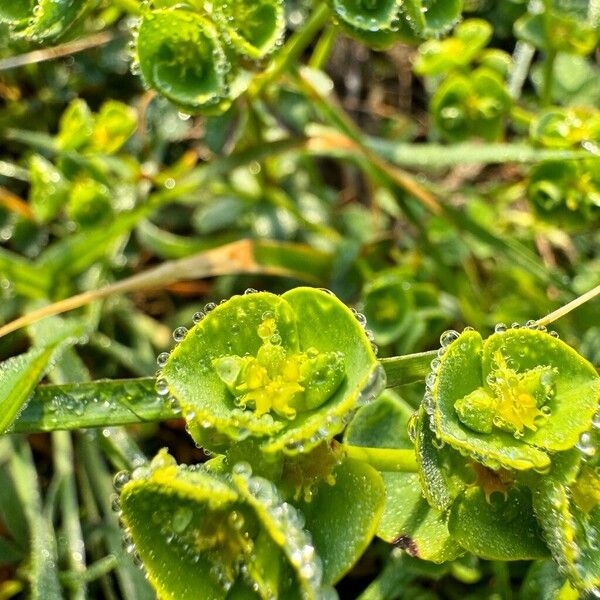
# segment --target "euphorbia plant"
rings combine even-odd
[[[361,315],[354,314],[329,292],[299,287],[280,296],[252,291],[197,313],[193,329],[175,329],[176,349],[159,357],[158,393],[179,404],[195,442],[216,455],[203,465],[182,466],[162,450],[149,466],[117,476],[121,516],[128,535],[161,597],[230,598],[242,594],[264,598],[321,598],[333,595],[332,585],[351,568],[375,534],[418,557],[435,562],[452,560],[466,553],[493,560],[527,560],[553,556],[574,590],[594,595],[599,584],[597,438],[600,377],[589,363],[566,344],[534,323],[510,328],[501,325],[485,342],[477,331],[446,332],[427,379],[422,405],[414,414],[397,395],[380,395],[386,376],[374,353]],[[189,577],[181,578],[178,564],[188,565]],[[335,437],[344,431],[343,444]]]

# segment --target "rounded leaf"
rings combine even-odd
[[[308,451],[340,432],[360,404],[370,399],[382,388],[382,373],[365,332],[347,307],[330,293],[310,288],[298,288],[280,296],[268,293],[255,293],[234,297],[212,310],[191,329],[170,355],[159,381],[164,382],[164,392],[169,392],[178,400],[188,421],[190,432],[199,444],[218,450],[249,436],[261,438],[264,452],[294,454]]]
[[[488,499],[482,489],[473,487],[459,497],[455,502],[450,512],[448,527],[454,539],[466,549],[479,557],[491,560],[527,560],[547,557],[549,552],[542,539],[541,533],[531,507],[531,495],[528,489],[511,488],[504,497],[495,493]]]
[[[391,28],[397,18],[399,8],[397,0],[331,0],[333,10],[336,18],[346,25],[353,29],[369,31],[374,32]]]
[[[310,502],[303,504],[303,512],[306,516],[306,526],[311,531],[315,547],[323,562],[323,580],[329,584],[335,583],[345,575],[358,560],[371,541],[376,532],[383,509],[385,496],[383,480],[378,472],[367,464],[356,460],[346,459],[334,472],[335,483],[323,482],[317,487]]]
[[[600,379],[593,366],[563,342],[543,331],[527,328],[517,328],[492,334],[484,343],[479,333],[466,330],[446,347],[436,372],[430,377],[425,403],[438,437],[475,460],[493,469],[542,470],[551,466],[549,452],[570,449],[576,444],[581,433],[589,429],[600,395]]]
[[[237,53],[252,59],[261,59],[274,51],[281,43],[285,30],[284,7],[282,0],[237,0],[233,2],[226,0],[217,0],[212,3],[213,17],[224,37]]]
[[[147,11],[142,18],[137,39],[137,57],[142,76],[149,85],[174,102],[187,110],[194,111],[205,110],[217,110],[229,96],[230,92],[228,78],[231,65],[222,46],[219,34],[214,24],[205,17],[189,10],[175,8]]]

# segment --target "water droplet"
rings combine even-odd
[[[188,331],[186,327],[182,326],[180,326],[175,329],[173,333],[173,339],[178,343],[182,341],[186,336]]]
[[[161,368],[165,366],[170,356],[168,352],[163,352],[158,355],[157,360],[157,365]]]
[[[495,325],[494,330],[497,333],[502,333],[506,331],[508,329],[507,328],[506,324],[502,323],[499,323]]]
[[[195,313],[192,318],[194,324],[198,324],[199,322],[203,320],[206,315],[205,314],[203,311],[199,311]]]
[[[113,486],[116,492],[120,492],[123,487],[130,481],[131,475],[129,471],[124,470],[115,474],[113,481]]]
[[[158,380],[157,378],[155,385],[155,389],[158,395],[163,396],[167,395],[169,392],[168,382],[163,378],[159,378]]]
[[[459,337],[460,334],[454,330],[447,330],[441,334],[440,339],[440,343],[443,348],[446,348]]]
[[[246,461],[242,461],[235,464],[232,470],[234,474],[240,475],[244,477],[250,477],[252,474],[252,469],[250,464]]]

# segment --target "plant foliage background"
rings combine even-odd
[[[419,599],[600,598],[599,305],[593,300],[554,322],[538,319],[600,284],[600,128],[599,3],[594,0],[284,0],[187,0],[0,0],[0,489],[0,599],[302,598]]]

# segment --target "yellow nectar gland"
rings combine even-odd
[[[343,354],[339,352],[331,352],[319,353],[315,348],[310,348],[305,352],[291,354],[281,346],[281,337],[278,333],[275,318],[265,318],[257,328],[257,334],[263,342],[255,357],[230,355],[213,360],[213,365],[219,377],[236,399],[236,404],[243,408],[252,407],[258,417],[272,411],[281,417],[292,419],[296,417],[297,413],[317,407],[327,400],[339,386],[344,376]]]
[[[600,478],[594,468],[588,465],[584,465],[575,483],[571,488],[572,496],[575,503],[584,513],[589,513],[600,504]]]
[[[517,437],[523,436],[526,429],[537,431],[536,420],[548,414],[540,409],[551,393],[555,371],[552,367],[540,366],[518,374],[510,365],[499,350],[494,353],[493,362],[494,367],[487,379],[488,388],[479,388],[455,403],[455,408],[461,421],[473,430],[485,433],[491,433],[493,426],[512,433]]]

